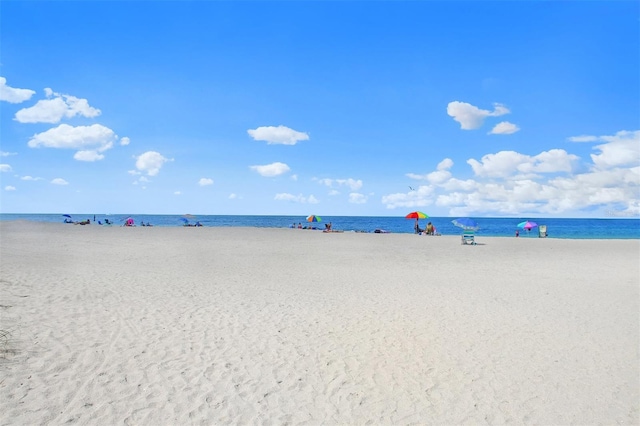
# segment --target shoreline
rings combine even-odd
[[[477,246],[460,246],[460,236],[425,237],[406,234],[295,232],[288,228],[210,227],[186,230],[182,227],[86,227],[52,223],[20,227],[0,221],[0,269],[3,323],[13,326],[15,352],[0,360],[4,380],[0,385],[0,408],[6,417],[0,424],[93,423],[195,424],[200,423],[274,423],[411,424],[509,423],[566,424],[639,423],[639,379],[640,245],[637,240],[534,239],[526,244],[513,237],[476,237]]]
[[[71,223],[40,221],[34,221],[23,219],[16,219],[6,220],[0,220],[2,226],[17,225],[56,226],[63,226],[65,230],[70,228],[101,229],[123,228],[132,229],[140,228],[169,229],[195,228],[200,230],[209,229],[227,229],[232,230],[247,229],[260,230],[258,229],[293,231],[313,231],[325,233],[323,228],[319,226],[315,229],[300,229],[289,226],[241,226],[213,225],[193,226],[175,225],[125,226],[121,223],[103,224],[101,225],[93,223],[86,225]],[[529,234],[521,232],[518,237],[505,235],[483,234],[483,230],[481,229],[475,233],[477,239],[492,239],[497,238],[531,240],[566,240],[589,241],[640,241],[640,237],[598,237],[594,236],[576,237],[559,237],[552,235],[542,238],[538,237],[536,232]],[[460,238],[462,231],[455,233],[451,233],[436,235],[417,235],[412,232],[393,232],[391,231],[379,232],[359,230],[346,230],[338,228],[329,233],[344,234],[355,234],[410,235],[416,237],[436,238],[441,237],[453,237]]]

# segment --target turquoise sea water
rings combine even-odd
[[[591,239],[640,239],[640,218],[584,219],[550,218],[474,218],[479,225],[478,236],[514,236],[518,223],[527,220],[546,225],[549,238]],[[259,227],[288,228],[299,223],[303,226],[313,226],[324,230],[324,223],[331,222],[334,230],[373,232],[378,228],[393,233],[413,233],[414,221],[400,217],[329,216],[322,216],[322,221],[318,223],[307,223],[304,216],[267,216],[219,215],[198,215],[187,219],[192,224],[198,221],[205,227]],[[180,227],[184,224],[182,215],[127,215],[115,214],[107,215],[95,214],[95,220],[104,223],[106,218],[117,226],[121,226],[128,217],[132,217],[137,225],[142,221],[156,226],[167,227]],[[21,220],[40,222],[53,222],[62,223],[65,218],[60,214],[0,214],[0,221]],[[430,220],[442,235],[460,235],[460,229],[452,224],[453,217],[432,217],[427,219],[421,219],[420,224],[423,229]],[[529,232],[520,229],[520,238],[538,238],[538,230],[535,228]],[[72,214],[72,220],[77,221],[89,219],[94,223],[94,214]]]

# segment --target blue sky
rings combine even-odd
[[[399,216],[418,209],[432,216],[637,217],[640,213],[640,17],[639,2],[412,2],[201,1],[185,2],[66,2],[1,2],[0,19],[0,212],[9,213],[219,214]]]

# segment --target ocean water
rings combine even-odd
[[[182,227],[185,219],[193,225],[197,220],[205,227],[256,227],[287,228],[298,225],[315,227],[320,230],[324,228],[325,223],[331,222],[334,230],[365,232],[373,232],[378,229],[394,233],[413,233],[414,221],[403,217],[329,216],[322,216],[322,221],[318,223],[307,223],[304,216],[203,215],[186,218],[180,215],[105,215],[95,214],[95,220],[104,223],[106,218],[116,226],[121,226],[128,217],[133,218],[137,226],[142,222],[162,227]],[[474,218],[480,227],[476,234],[480,236],[514,236],[518,223],[528,220],[547,227],[548,238],[589,239],[640,239],[640,218],[583,219],[551,218]],[[9,214],[1,213],[0,217],[1,221],[22,220],[40,222],[63,222],[65,218],[60,214]],[[420,225],[423,229],[429,221],[433,223],[439,233],[443,235],[459,235],[462,230],[452,224],[453,217],[431,217],[420,221]],[[538,238],[538,229],[534,227],[531,231],[520,230],[520,238]],[[94,223],[94,214],[72,214],[72,220],[77,221],[89,219]]]

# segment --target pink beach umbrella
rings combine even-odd
[[[539,226],[534,222],[532,222],[527,220],[527,221],[522,222],[517,225],[518,228],[521,228],[529,231],[533,228]]]

